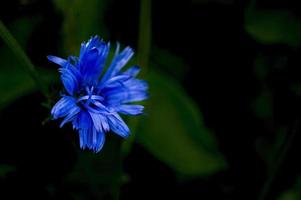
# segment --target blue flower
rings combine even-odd
[[[110,48],[110,44],[106,43],[97,36],[90,39],[87,43],[82,42],[79,57],[69,56],[67,60],[54,56],[48,56],[47,58],[60,66],[59,71],[61,74],[61,80],[65,89],[61,98],[52,108],[51,113],[54,119],[64,118],[60,126],[62,127],[65,123],[72,122],[73,128],[79,131],[80,147],[83,149],[87,148],[97,152],[101,150],[105,141],[105,134],[110,130],[123,137],[129,137],[130,130],[119,114],[130,115],[138,115],[143,113],[144,106],[140,105],[135,105],[130,103],[147,99],[148,84],[144,81],[136,78],[140,70],[138,66],[132,66],[125,71],[121,71],[134,54],[132,49],[128,46],[119,53],[119,43],[117,46],[114,57],[107,68],[106,65]]]

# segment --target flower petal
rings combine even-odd
[[[149,87],[147,82],[143,80],[135,79],[131,79],[127,80],[127,81],[123,83],[125,87],[129,89],[130,90],[137,90],[144,91],[148,90],[148,86]]]
[[[91,117],[95,128],[97,132],[108,132],[110,129],[107,118],[104,115],[96,113],[90,112],[89,113]]]
[[[146,92],[148,89],[148,84],[146,81],[133,78],[132,78],[122,82],[118,82],[107,85],[106,86],[101,92],[104,96],[107,96],[113,93],[125,91],[125,92],[137,90],[138,91],[142,91]]]
[[[130,133],[130,131],[128,127],[119,115],[120,114],[114,113],[111,114],[107,116],[107,117],[111,130],[117,134],[123,137],[128,137]]]
[[[76,77],[72,72],[70,69],[66,68],[60,68],[61,75],[61,79],[64,86],[66,90],[69,95],[73,95],[75,90],[77,92],[79,85],[78,81]]]
[[[108,56],[110,45],[105,43],[97,38],[99,37],[95,37],[90,39],[88,43],[83,43],[81,49],[79,61],[79,68],[82,75],[86,83],[94,84],[97,82],[102,70],[104,67],[106,60]]]
[[[67,62],[67,60],[63,59],[62,58],[50,55],[48,55],[47,58],[48,60],[63,67]]]
[[[131,76],[123,74],[121,75],[115,76],[106,81],[107,82],[101,83],[100,81],[100,84],[99,84],[97,89],[100,90],[101,90],[106,87],[111,87],[118,86],[122,85],[125,81],[131,78]]]
[[[76,106],[77,107],[73,107],[72,110],[71,108],[68,114],[62,122],[61,121],[60,128],[62,127],[67,123],[74,120],[75,119],[77,114],[80,112],[80,108]]]
[[[116,55],[115,56],[110,65],[108,69],[104,75],[101,81],[103,83],[105,82],[112,77],[119,73],[123,66],[130,60],[134,53],[131,47],[126,47],[122,52]]]
[[[126,103],[144,100],[148,98],[149,96],[147,92],[148,88],[148,85],[146,81],[141,80],[133,78],[132,78],[122,82],[115,82],[111,83],[101,90],[101,93],[105,98],[107,102],[110,106],[118,105]]]
[[[82,110],[78,115],[77,118],[76,122],[73,123],[74,126],[79,130],[80,146],[81,148],[85,149],[87,146],[89,140],[88,137],[89,133],[92,131],[93,127],[92,120],[90,116],[87,112]]]
[[[140,105],[119,105],[121,106],[117,106],[116,111],[123,114],[128,115],[139,115],[143,113],[144,106]]]
[[[124,72],[123,74],[129,75],[133,77],[137,76],[137,75],[140,71],[140,67],[138,66],[133,66],[131,67]]]
[[[105,133],[101,132],[98,132],[97,135],[97,139],[96,144],[94,149],[95,153],[97,153],[103,148],[105,141]]]
[[[131,90],[127,88],[117,87],[115,88],[105,92],[104,94],[105,94],[107,102],[107,104],[112,105],[116,105],[133,102],[141,101],[147,99],[149,96],[147,92],[143,90]]]
[[[68,96],[64,96],[54,105],[51,111],[51,115],[52,115],[54,119],[60,118],[65,116],[68,115],[73,108],[78,107],[76,104],[76,100],[72,97]]]
[[[105,140],[105,133],[100,131],[97,131],[94,125],[93,124],[93,120],[88,112],[84,111],[82,111],[78,114],[76,122],[75,120],[74,122],[74,126],[79,130],[79,134],[80,146],[83,149],[87,148],[92,150],[95,152],[99,152],[102,148],[104,144]]]

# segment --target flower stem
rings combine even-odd
[[[267,197],[274,181],[284,161],[295,138],[298,126],[298,124],[299,120],[296,120],[293,125],[291,129],[289,130],[287,134],[286,139],[283,144],[279,149],[280,152],[274,155],[279,155],[275,158],[275,162],[272,166],[272,168],[265,183],[264,184],[260,194],[258,200],[265,200]]]
[[[140,3],[140,17],[139,28],[138,49],[137,58],[139,66],[143,68],[142,72],[144,75],[146,71],[149,63],[149,57],[151,45],[151,0],[141,0]],[[127,121],[130,125],[131,129],[131,135],[129,139],[128,137],[127,142],[123,142],[122,148],[123,158],[127,156],[130,151],[135,139],[135,134],[137,127],[139,123],[139,118],[135,117],[136,118],[131,118]]]
[[[0,35],[3,40],[12,51],[20,62],[20,65],[17,66],[19,66],[28,73],[35,82],[37,87],[38,87],[43,94],[43,95],[47,97],[47,89],[40,78],[34,66],[26,54],[16,40],[2,22],[0,19]]]
[[[149,63],[149,57],[151,45],[151,0],[141,0],[140,3],[140,16],[139,29],[138,48],[138,64],[142,67],[144,68],[143,73],[145,73]]]

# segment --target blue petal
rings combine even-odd
[[[107,99],[108,104],[114,105],[118,104],[117,105],[125,103],[139,101],[147,99],[149,95],[148,95],[147,91],[148,89],[148,85],[146,81],[141,80],[133,78],[130,79],[125,81],[120,83],[121,82],[116,82],[115,84],[111,84],[109,85],[101,91],[102,95]]]
[[[87,129],[79,129],[79,133],[78,131],[79,135],[79,138],[80,148],[85,149],[86,147],[86,135]]]
[[[80,71],[86,81],[88,79],[90,75],[95,75],[96,68],[97,68],[96,64],[98,57],[98,53],[99,53],[97,48],[92,48],[94,49],[89,49],[87,52],[80,61]]]
[[[114,56],[115,58],[119,53],[120,47],[120,43],[118,42],[117,42]]]
[[[127,93],[125,93],[112,95],[110,98],[111,99],[118,99],[122,100],[119,102],[124,103],[128,103],[141,101],[149,98],[149,97],[148,93],[147,93],[143,91],[131,91]]]
[[[121,106],[117,106],[116,111],[123,114],[128,115],[139,115],[143,113],[144,106],[140,105],[119,105]]]
[[[89,113],[92,119],[94,126],[96,130],[96,131],[101,132],[108,132],[110,129],[107,119],[104,115],[96,113],[90,112]]]
[[[140,90],[143,91],[141,90],[145,91],[148,90],[148,83],[146,81],[137,79],[130,79],[122,84],[124,85],[124,86],[130,90]]]
[[[54,119],[60,118],[65,116],[69,114],[71,110],[78,106],[76,104],[76,99],[75,99],[72,97],[68,96],[64,96],[55,104],[51,111],[51,113]]]
[[[86,43],[82,43],[83,48],[86,50],[88,49],[88,50],[94,47],[99,47],[103,41],[99,38],[100,37],[96,35],[96,36],[90,38],[88,42]],[[85,53],[81,51],[80,53]]]
[[[100,84],[98,86],[98,90],[101,90],[106,87],[110,87],[119,86],[123,84],[123,82],[124,82],[131,78],[131,76],[123,74],[121,75],[115,76],[106,81],[107,82],[101,83],[100,81]]]
[[[140,67],[138,66],[133,66],[131,67],[124,72],[123,74],[125,74],[133,77],[137,76],[137,75],[140,71]]]
[[[107,117],[111,130],[117,134],[123,137],[128,137],[130,133],[128,126],[125,123],[119,115],[120,114],[114,113],[111,114],[107,116]]]
[[[94,149],[95,153],[97,153],[103,148],[105,141],[105,133],[101,132],[98,132],[97,139],[97,141]]]
[[[92,127],[93,123],[92,125],[92,120],[90,116],[87,111],[82,110],[78,115],[78,127],[76,128],[81,129],[90,129],[88,128]]]
[[[61,75],[61,79],[64,86],[69,95],[74,95],[74,92],[78,90],[79,86],[79,84],[78,80],[76,76],[70,69],[66,68],[60,68]]]
[[[90,133],[92,128],[93,130],[93,126],[91,118],[87,112],[86,111],[82,111],[78,114],[77,119],[77,121],[74,121],[73,125],[79,130],[80,146],[80,147],[84,149],[87,145],[88,140],[87,135],[88,137],[89,131]]]
[[[83,43],[81,49],[79,61],[79,68],[81,73],[84,78],[85,82],[89,83],[90,84],[94,84],[97,82],[103,68],[104,68],[106,60],[108,56],[110,46],[109,43],[107,44],[102,41],[100,41],[98,37],[95,37],[90,39],[88,43]]]
[[[62,122],[61,121],[60,128],[62,127],[67,123],[74,120],[77,116],[76,115],[80,112],[80,108],[76,106],[77,107],[73,107],[72,110],[71,108],[68,114]]]
[[[66,61],[63,67],[59,68],[59,72],[61,73],[61,79],[64,86],[69,95],[73,95],[75,91],[79,91],[78,90],[82,81],[82,78],[79,71],[78,70],[72,63],[76,64],[77,60],[75,57],[71,56],[68,59],[68,61]]]
[[[113,105],[126,103],[140,101],[147,99],[149,97],[148,93],[144,90],[133,90],[123,87],[117,87],[106,91],[103,93],[106,97],[107,101],[108,104]]]
[[[108,96],[111,94],[121,92],[135,91],[139,91],[146,92],[148,89],[148,83],[145,81],[137,79],[131,78],[133,79],[129,79],[123,82],[117,82],[114,84],[107,85],[106,88],[105,88],[101,91],[104,96]]]
[[[99,46],[101,42],[100,38],[97,36],[93,36],[95,37],[91,37],[87,43],[84,42],[81,44],[80,55],[79,59],[81,60],[85,54],[87,50],[91,49],[93,47]]]
[[[97,95],[86,95],[81,97],[77,100],[78,102],[81,101],[90,99],[93,100],[97,100],[102,101],[105,99],[101,96]]]
[[[105,135],[103,132],[97,131],[94,125],[91,117],[89,113],[85,111],[81,111],[78,115],[77,120],[74,124],[77,129],[79,129],[80,147],[83,149],[88,148],[94,151],[95,152],[99,152],[103,146],[105,141]]]
[[[130,60],[134,53],[133,51],[130,47],[126,47],[120,54],[115,55],[114,59],[113,59],[111,64],[110,65],[108,69],[104,75],[101,81],[103,83],[105,82],[112,77],[119,73],[123,66]]]
[[[47,56],[47,57],[49,61],[50,61],[59,65],[63,67],[67,62],[67,60],[63,59],[62,58],[50,55]]]

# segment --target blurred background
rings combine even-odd
[[[301,200],[301,165],[299,161],[301,146],[300,126],[301,84],[300,58],[301,52],[301,9],[297,1],[287,0],[236,1],[232,0],[164,0],[131,0],[12,0],[2,2],[0,9],[0,19],[32,62],[43,81],[43,86],[49,89],[48,99],[44,97],[26,70],[26,65],[19,56],[19,48],[13,45],[1,26],[0,57],[0,199],[65,199],[69,200],[128,199],[162,199],[281,200]],[[126,119],[133,134],[127,141],[109,133],[104,149],[97,154],[79,149],[78,134],[68,125],[60,130],[59,122],[50,120],[50,109],[58,99],[61,88],[57,66],[47,61],[46,56],[50,54],[65,57],[72,55],[78,56],[81,42],[86,41],[93,35],[98,35],[115,46],[116,42],[133,47],[136,53],[134,58],[128,66],[137,63],[143,68],[140,77],[150,83],[150,99],[145,102],[146,115]]]

